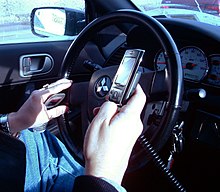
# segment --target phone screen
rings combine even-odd
[[[119,70],[118,68],[118,72],[115,82],[117,84],[121,84],[119,85],[123,86],[127,85],[129,78],[130,72],[132,69],[136,61],[136,59],[134,58],[129,57],[125,57],[121,64]]]

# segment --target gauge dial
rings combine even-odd
[[[166,61],[165,56],[163,51],[162,50],[158,52],[155,57],[155,66],[157,71],[160,71],[165,69],[166,67]]]
[[[220,85],[220,55],[218,54],[219,55],[215,54],[217,55],[211,55],[209,58],[210,66],[210,68],[211,66],[210,71],[208,75],[207,81],[212,84],[215,85]]]
[[[205,55],[202,50],[197,47],[189,46],[191,47],[185,47],[180,50],[180,54],[183,70],[184,79],[194,80],[195,81],[199,81],[203,79],[207,74],[209,68],[208,63],[207,57]]]

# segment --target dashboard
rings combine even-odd
[[[207,24],[189,20],[181,19],[176,19],[174,20],[165,18],[167,19],[158,19],[164,26],[169,32],[173,38],[178,48],[182,64],[183,71],[184,81],[189,82],[193,84],[200,84],[215,88],[220,88],[220,49],[219,45],[220,41],[220,27],[216,31],[216,26],[212,26]],[[139,46],[145,49],[147,54],[145,58],[146,67],[155,70],[159,71],[165,69],[168,57],[160,45],[157,39],[149,30],[148,34],[141,29],[134,28],[129,33],[127,41],[129,45],[134,46]],[[140,37],[142,38],[140,42]]]
[[[192,82],[192,83],[204,85],[208,85],[209,87],[220,88],[220,49],[219,45],[220,41],[220,28],[216,28],[216,26],[212,26],[204,23],[200,23],[195,21],[190,21],[182,19],[175,23],[172,22],[172,25],[175,25],[175,28],[169,24],[165,22],[164,25],[172,35],[177,45],[179,52],[182,64],[184,81]],[[155,63],[157,67],[158,56],[156,54],[155,59]],[[163,23],[163,19],[161,22]]]
[[[182,64],[183,72],[183,76],[185,80],[190,80],[196,82],[201,82],[215,86],[220,86],[220,54],[216,54],[214,53],[210,55],[207,56],[203,50],[196,46],[184,46],[186,47],[182,47],[179,51]],[[155,56],[154,61],[155,67],[157,71],[163,70],[166,68],[167,58],[166,54],[164,51],[160,50]]]
[[[220,115],[220,104],[219,100],[220,84],[220,27],[213,26],[205,23],[200,23],[196,21],[183,19],[161,18],[156,18],[170,33],[178,49],[182,63],[184,82],[184,93],[188,93],[191,91],[201,89],[205,90],[206,94],[205,98],[197,100],[197,104],[196,109],[200,109],[211,114]],[[150,30],[148,31],[136,26],[129,26],[129,29],[124,30],[120,28],[112,27],[102,31],[94,41],[96,45],[93,48],[93,53],[98,53],[90,55],[91,49],[91,45],[94,43],[88,45],[85,49],[86,55],[89,55],[92,62],[97,63],[103,67],[106,66],[119,65],[123,56],[125,50],[129,48],[140,48],[145,50],[145,54],[143,60],[142,67],[155,71],[156,70],[160,71],[166,67],[167,57],[157,37]],[[83,58],[79,59],[79,63],[83,62],[85,54],[81,54]],[[109,30],[113,30],[113,35],[109,37]],[[106,35],[108,40],[103,40]],[[100,50],[102,50],[102,54],[100,54]],[[127,31],[124,34],[123,31]]]

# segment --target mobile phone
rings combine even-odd
[[[126,50],[115,76],[114,77],[109,93],[109,101],[113,101],[114,102],[120,107],[125,104],[134,91],[139,81],[141,74],[142,73],[138,70],[139,66],[142,61],[145,51],[141,49],[128,49],[130,50]]]
[[[59,93],[52,95],[45,101],[45,106],[48,108],[46,109],[50,109],[53,108],[57,106],[63,102],[65,97],[66,97],[66,94],[64,93]]]

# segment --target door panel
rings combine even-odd
[[[56,42],[48,42],[30,43],[12,44],[8,44],[0,45],[0,104],[1,108],[0,109],[0,113],[5,113],[15,111],[17,111],[23,103],[29,96],[33,90],[41,88],[44,84],[52,82],[60,78],[59,74],[61,67],[62,61],[67,50],[72,41],[58,41]],[[45,54],[49,55],[53,58],[54,64],[52,68],[49,73],[45,74],[27,77],[22,77],[19,72],[20,68],[20,58],[24,55],[34,55],[37,54]]]
[[[1,74],[0,79],[0,87],[9,85],[13,85],[23,83],[29,82],[35,80],[49,79],[53,78],[57,76],[59,72],[61,63],[64,56],[68,48],[71,43],[71,41],[63,41],[61,42],[31,43],[23,44],[1,45],[0,48],[0,62],[1,60],[0,67]],[[34,55],[36,54],[45,54],[50,55],[53,59],[54,61],[54,65],[50,72],[46,74],[34,76],[32,77],[21,77],[19,72],[20,68],[19,66],[20,62],[20,58],[25,55]]]

